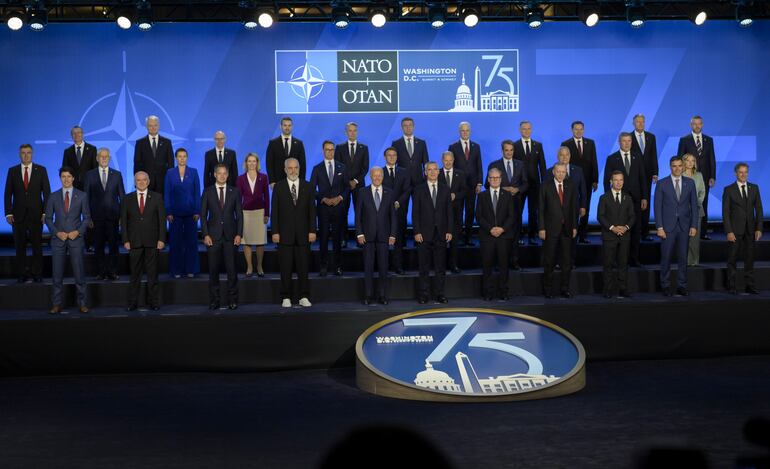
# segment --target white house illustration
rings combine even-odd
[[[453,112],[510,112],[519,110],[519,94],[515,92],[513,82],[507,80],[509,84],[509,91],[497,90],[481,94],[479,92],[481,77],[480,67],[475,68],[473,83],[473,93],[465,81],[465,73],[462,74],[462,82],[457,90],[455,98],[455,106],[448,111]]]

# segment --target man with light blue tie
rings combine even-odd
[[[77,300],[80,313],[87,313],[88,309],[86,305],[86,289],[83,265],[84,234],[90,222],[90,214],[87,196],[84,192],[73,187],[74,179],[74,171],[68,167],[62,167],[59,172],[62,188],[51,195],[46,203],[45,222],[52,236],[51,241],[53,272],[52,308],[48,311],[51,315],[61,313],[63,273],[68,250],[77,291]]]
[[[689,237],[696,237],[698,225],[698,204],[695,183],[692,179],[682,176],[684,165],[681,157],[675,156],[670,159],[671,176],[658,180],[655,191],[654,204],[654,209],[657,234],[662,240],[661,245],[661,266],[660,279],[664,296],[673,296],[670,281],[670,264],[675,251],[677,256],[678,276],[676,295],[688,296],[687,283],[687,254]]]

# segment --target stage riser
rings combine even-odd
[[[362,274],[347,275],[341,278],[333,276],[321,278],[316,274],[311,274],[310,299],[314,302],[359,302],[363,299],[364,289]],[[209,301],[207,274],[194,279],[162,280],[160,284],[161,304],[188,304],[205,308]],[[50,307],[51,286],[50,282],[39,284],[3,284],[0,288],[2,294],[1,309],[44,309]],[[280,281],[277,275],[272,274],[265,278],[239,279],[239,303],[280,303]],[[88,282],[88,303],[90,307],[115,306],[125,306],[129,283],[125,277],[120,282]],[[449,299],[478,298],[482,296],[481,274],[477,271],[456,275],[447,273],[445,293]],[[695,294],[702,291],[724,291],[726,287],[726,269],[714,268],[694,268],[688,272],[689,290]],[[512,272],[509,279],[509,292],[513,295],[537,296],[542,293],[543,271],[520,272]],[[597,295],[603,292],[604,285],[601,271],[594,269],[572,272],[571,291],[578,295]],[[391,300],[417,299],[419,276],[411,273],[404,276],[391,275],[388,295]],[[629,289],[631,293],[660,291],[659,271],[634,269],[629,272]],[[756,287],[762,290],[770,288],[770,267],[755,269]],[[68,278],[64,288],[64,305],[73,305],[75,297],[75,287]],[[220,284],[222,300],[226,299],[226,280],[223,274]],[[561,273],[556,271],[554,284],[557,294]],[[145,296],[144,283],[139,297],[141,303]],[[739,271],[738,287],[743,289],[742,276]],[[293,299],[298,299],[295,281]],[[672,280],[675,284],[676,272],[675,268],[672,272]]]
[[[578,245],[576,260],[577,266],[600,266],[602,261],[602,247],[595,237],[592,245]],[[727,243],[722,241],[701,242],[701,263],[725,263],[727,254]],[[459,249],[459,266],[463,269],[481,269],[481,258],[479,247],[464,247]],[[519,246],[519,263],[526,268],[536,268],[541,266],[541,246]],[[343,251],[343,270],[347,272],[360,272],[363,268],[363,253],[361,249],[351,247]],[[660,260],[660,242],[642,243],[640,253],[641,262],[645,264],[658,264]],[[0,278],[16,278],[15,259],[10,250],[6,250],[0,257]],[[264,266],[267,272],[277,272],[279,267],[277,252],[272,246],[265,251]],[[404,250],[404,269],[409,270],[418,270],[418,254],[416,248],[410,247]],[[757,261],[770,260],[770,241],[762,241],[757,244],[755,257]],[[89,253],[84,256],[85,271],[90,275],[97,275],[95,256]],[[122,275],[128,274],[129,270],[128,254],[123,252],[119,255],[118,272]],[[316,244],[311,251],[311,270],[317,272],[320,268],[320,255]],[[159,257],[159,270],[162,274],[168,272],[168,250],[163,250]],[[43,276],[51,277],[51,257],[47,252],[43,259]],[[208,256],[202,248],[198,253],[202,272],[208,272]],[[245,272],[246,268],[245,260],[242,254],[238,254],[236,258],[239,272]],[[67,275],[71,275],[67,265]]]

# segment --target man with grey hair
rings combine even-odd
[[[226,166],[228,170],[228,177],[227,184],[231,186],[235,186],[238,175],[238,164],[235,150],[225,147],[226,136],[223,131],[219,130],[214,133],[214,139],[215,147],[209,150],[205,153],[204,172],[204,189],[214,184],[216,180],[214,172],[216,166],[222,164]]]
[[[84,141],[84,134],[83,130],[80,126],[76,125],[71,128],[72,144],[64,150],[61,167],[70,167],[74,172],[74,181],[73,186],[81,191],[84,190],[85,174],[97,166],[96,158],[97,154],[96,147],[93,145]]]
[[[553,170],[553,177],[546,180],[540,187],[538,220],[539,236],[543,243],[543,265],[544,269],[543,292],[546,298],[553,298],[552,286],[553,282],[553,273],[558,251],[560,255],[560,263],[562,267],[561,280],[561,295],[566,298],[571,298],[572,294],[569,288],[572,268],[572,239],[577,235],[577,223],[578,219],[577,198],[575,187],[571,180],[566,179],[566,165],[557,162]]]
[[[646,178],[646,192],[652,195],[652,184],[657,183],[659,170],[658,161],[658,154],[655,135],[645,130],[645,116],[642,114],[637,114],[633,117],[632,148],[632,152],[642,155],[643,164]],[[649,234],[650,205],[649,202],[647,208],[641,211],[642,218],[638,221],[642,230],[642,240],[647,241],[652,241],[652,237]]]
[[[85,179],[84,188],[89,204],[93,229],[95,255],[98,273],[97,280],[118,280],[117,267],[119,231],[118,226],[121,212],[120,207],[125,194],[122,174],[109,166],[110,158],[110,151],[106,148],[100,148],[97,153],[97,160],[98,166],[87,173]],[[105,259],[104,252],[105,244],[109,245],[109,258]]]
[[[466,175],[466,183],[467,189],[464,207],[464,230],[463,237],[464,245],[473,245],[471,238],[472,227],[475,219],[475,207],[477,194],[480,193],[483,185],[483,179],[482,158],[480,147],[477,142],[470,141],[471,127],[469,122],[463,121],[458,126],[460,139],[449,146],[448,150],[453,152],[455,158],[454,166]]]
[[[358,140],[358,124],[354,122],[348,122],[345,126],[345,134],[347,138],[345,142],[338,144],[334,147],[334,158],[337,162],[342,163],[347,170],[347,176],[349,179],[346,183],[349,187],[348,194],[343,202],[344,208],[344,216],[342,222],[342,239],[344,240],[347,230],[349,209],[352,203],[354,210],[357,205],[357,199],[359,191],[364,185],[366,175],[369,168],[369,151],[368,146]]]
[[[134,175],[138,172],[143,171],[147,173],[150,181],[149,190],[163,194],[165,185],[165,176],[168,170],[174,166],[174,154],[171,141],[167,138],[159,135],[159,117],[152,115],[146,118],[146,126],[148,135],[136,141],[134,151]]]
[[[272,240],[278,247],[281,281],[280,293],[282,300],[282,307],[288,308],[292,307],[291,294],[291,283],[293,269],[297,272],[300,296],[299,305],[305,307],[311,306],[309,299],[309,285],[308,274],[309,268],[310,246],[316,239],[316,221],[315,190],[308,182],[300,178],[300,163],[298,159],[290,157],[283,162],[286,178],[275,183],[270,212],[271,218]]]

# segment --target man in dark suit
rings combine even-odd
[[[121,206],[122,240],[125,248],[129,253],[129,259],[131,274],[128,297],[127,312],[136,310],[141,281],[142,271],[146,272],[147,278],[147,303],[152,310],[157,311],[159,307],[158,267],[158,251],[164,249],[166,236],[166,213],[162,195],[148,189],[150,183],[148,174],[141,170],[134,175],[134,180],[136,191],[126,195]]]
[[[97,166],[96,157],[96,147],[88,143],[83,140],[83,129],[79,126],[74,126],[71,130],[71,136],[73,140],[73,144],[64,150],[62,161],[62,167],[67,167],[73,170],[74,181],[73,186],[83,192],[86,173]]]
[[[87,313],[85,276],[83,266],[83,257],[84,245],[83,236],[90,222],[88,201],[84,192],[74,188],[74,171],[70,168],[64,167],[59,170],[62,188],[52,194],[48,199],[46,205],[46,224],[52,236],[51,242],[52,256],[52,307],[49,311],[50,315],[61,313],[63,276],[68,250],[77,292],[77,301],[80,313]]]
[[[530,190],[527,177],[527,171],[524,162],[514,158],[515,153],[514,149],[516,144],[510,140],[504,140],[501,144],[503,157],[491,163],[487,170],[487,175],[492,168],[499,170],[502,179],[500,185],[501,189],[511,195],[514,209],[516,213],[515,233],[510,234],[513,244],[509,251],[511,255],[511,267],[515,270],[520,270],[518,259],[518,251],[520,231],[520,216],[521,212],[522,196]],[[488,177],[485,187],[489,190],[490,182]]]
[[[539,197],[539,218],[538,223],[540,240],[543,240],[544,276],[544,294],[546,298],[553,298],[552,288],[553,280],[553,272],[556,261],[556,255],[559,248],[561,253],[560,263],[562,267],[561,280],[561,295],[567,299],[573,296],[569,288],[572,265],[572,246],[571,241],[577,234],[576,226],[578,217],[576,188],[570,180],[566,180],[566,165],[560,163],[553,166],[553,178],[549,178],[541,185]]]
[[[100,148],[97,154],[98,167],[93,169],[86,174],[84,187],[89,204],[93,229],[95,253],[98,273],[97,280],[117,280],[118,241],[119,237],[118,225],[121,213],[121,204],[125,194],[122,174],[118,171],[109,167],[110,155],[108,148]],[[104,252],[105,244],[109,245],[109,257],[105,258]]]
[[[634,153],[642,155],[643,165],[645,171],[646,181],[646,188],[647,194],[652,195],[652,184],[657,183],[659,170],[658,163],[658,154],[655,135],[645,130],[645,116],[641,114],[636,114],[633,119],[634,132],[632,134],[632,153]],[[649,235],[649,226],[651,202],[648,201],[647,208],[641,211],[641,220],[636,220],[640,225],[642,232],[642,240],[647,241],[653,240]]]
[[[437,162],[427,162],[426,167],[426,181],[415,189],[413,195],[413,224],[416,242],[418,246],[418,253],[420,277],[419,282],[419,304],[427,303],[430,292],[430,284],[429,273],[432,258],[435,274],[435,293],[438,303],[448,303],[444,292],[446,261],[446,251],[447,243],[451,241],[454,222],[449,188],[438,183],[439,168]]]
[[[327,140],[322,143],[323,155],[323,160],[312,169],[310,183],[315,193],[317,208],[320,250],[320,276],[325,277],[329,266],[336,276],[342,276],[342,249],[341,245],[344,229],[347,225],[347,214],[345,201],[349,199],[350,187],[350,177],[346,165],[339,161],[335,160],[335,146],[333,142]],[[328,244],[330,231],[332,240],[334,256],[331,263],[328,258]]]
[[[355,213],[355,225],[357,241],[364,249],[364,273],[365,295],[363,302],[367,306],[373,301],[374,293],[373,279],[375,258],[378,266],[378,299],[381,304],[388,305],[387,290],[388,264],[388,247],[394,245],[396,241],[396,233],[398,225],[395,206],[396,200],[394,191],[383,185],[384,172],[382,168],[374,166],[370,172],[371,185],[363,188],[356,202]]]
[[[747,163],[739,163],[735,165],[736,182],[725,187],[722,198],[722,211],[724,227],[729,244],[727,265],[728,275],[728,291],[732,294],[737,294],[736,284],[737,262],[738,257],[742,250],[745,249],[744,265],[745,292],[752,294],[759,294],[755,284],[753,267],[754,259],[755,243],[762,237],[763,221],[763,211],[759,187],[755,184],[747,182],[749,167]]]
[[[215,148],[209,150],[205,153],[204,172],[204,189],[214,184],[216,179],[214,173],[214,168],[223,163],[228,168],[228,179],[227,184],[231,186],[235,186],[238,175],[238,163],[236,153],[234,150],[225,147],[226,136],[222,130],[215,132],[214,136]]]
[[[660,280],[664,295],[669,297],[673,294],[670,288],[670,263],[675,252],[678,264],[678,286],[676,290],[676,295],[687,296],[687,254],[689,238],[697,235],[699,213],[696,188],[693,179],[681,176],[684,168],[682,158],[675,156],[670,159],[671,176],[659,180],[656,186],[654,201],[654,210],[657,234],[662,239],[661,246],[661,264]]]
[[[294,158],[287,158],[284,163],[286,178],[275,184],[273,196],[271,200],[271,217],[272,241],[277,244],[280,262],[282,307],[291,308],[291,278],[293,269],[297,270],[300,296],[299,306],[310,307],[308,274],[309,266],[310,246],[316,239],[316,223],[315,192],[313,187],[299,176],[301,170],[299,161]]]
[[[347,219],[352,199],[352,204],[355,210],[358,191],[364,186],[365,176],[369,169],[369,149],[365,144],[358,142],[357,138],[358,134],[358,124],[354,122],[348,122],[346,125],[346,131],[347,141],[339,144],[334,148],[334,160],[339,162],[347,168],[349,191],[350,196],[345,196],[344,207],[344,218],[342,221],[342,239],[344,239],[348,227]]]
[[[42,282],[42,226],[44,219],[44,208],[50,193],[50,185],[45,167],[32,163],[33,150],[30,144],[21,144],[19,151],[21,163],[9,168],[7,175],[4,193],[4,208],[6,221],[11,224],[16,252],[16,269],[19,284],[31,279],[38,283]],[[28,239],[32,248],[32,258],[28,265],[26,249]]]
[[[614,170],[611,174],[611,190],[606,190],[600,198],[598,208],[598,220],[602,228],[604,297],[610,299],[613,288],[614,278],[612,274],[613,263],[617,263],[617,282],[620,297],[631,297],[628,292],[627,281],[628,262],[630,242],[628,234],[635,222],[634,200],[628,194],[623,191],[624,183],[624,171]]]
[[[541,182],[550,176],[551,172],[546,171],[545,153],[541,142],[536,141],[531,138],[532,132],[532,123],[525,120],[520,123],[519,129],[521,138],[514,143],[514,158],[523,162],[528,189],[520,194],[518,221],[522,237],[524,234],[522,221],[524,204],[527,203],[528,213],[527,235],[529,245],[536,244],[538,229],[537,203],[539,195],[539,189]]]
[[[589,242],[587,238],[587,231],[591,200],[592,193],[597,190],[599,181],[598,172],[598,168],[595,141],[584,137],[584,124],[580,121],[574,121],[571,125],[573,137],[561,143],[561,146],[567,146],[570,150],[572,163],[580,167],[583,173],[586,190],[585,207],[586,211],[584,215],[580,217],[578,228],[578,242],[587,244]]]
[[[642,211],[648,209],[649,194],[647,190],[647,180],[642,156],[632,150],[633,137],[630,133],[622,132],[619,137],[619,143],[620,149],[607,157],[604,170],[604,193],[609,192],[611,185],[611,176],[614,171],[621,171],[624,175],[623,191],[632,198],[635,217],[635,223],[630,225],[631,229],[628,235],[630,239],[630,266],[641,267],[639,256],[640,243],[642,234]]]
[[[390,147],[385,150],[384,155],[386,162],[384,169],[383,186],[392,191],[397,222],[396,237],[391,265],[392,269],[395,273],[400,275],[404,273],[403,266],[403,249],[405,245],[405,237],[407,221],[407,211],[412,190],[411,183],[411,178],[407,169],[397,165],[398,154],[395,148]]]
[[[442,157],[442,162],[443,166],[440,171],[438,181],[449,188],[453,215],[452,239],[449,244],[449,269],[455,274],[460,273],[458,248],[463,228],[462,223],[462,217],[467,189],[467,179],[464,173],[458,170],[454,167],[454,154],[448,150],[443,152]]]
[[[267,171],[271,189],[278,182],[286,179],[285,166],[285,161],[290,158],[297,159],[299,166],[298,178],[305,182],[306,155],[303,142],[292,135],[293,127],[293,122],[291,117],[286,116],[281,119],[281,135],[269,141],[266,153]]]
[[[518,215],[515,200],[516,196],[504,190],[500,183],[504,173],[498,167],[492,167],[488,170],[487,179],[487,190],[480,194],[477,201],[476,214],[479,227],[479,235],[483,274],[483,293],[485,301],[491,301],[496,294],[502,300],[509,300],[508,287],[508,277],[509,271],[508,262],[510,249],[517,246],[516,239],[518,235]],[[496,283],[492,280],[493,269],[496,264],[498,268],[499,276]],[[513,147],[511,141],[511,153]]]
[[[208,253],[209,277],[209,310],[215,310],[220,308],[220,283],[219,274],[222,261],[227,273],[227,285],[228,309],[233,310],[238,307],[238,280],[235,263],[235,255],[240,245],[243,232],[243,214],[241,198],[241,194],[238,188],[228,184],[229,176],[227,166],[223,163],[214,168],[215,184],[204,190],[201,202],[201,230]]]
[[[159,130],[159,118],[156,116],[148,116],[146,119],[146,126],[148,131],[148,135],[136,141],[134,152],[134,174],[140,171],[146,172],[150,180],[148,188],[151,192],[156,192],[162,195],[164,191],[165,183],[165,176],[168,170],[174,166],[174,153],[171,140],[158,134]]]
[[[702,203],[704,214],[700,227],[700,238],[706,240],[710,240],[707,231],[708,207],[709,194],[710,188],[715,185],[716,171],[715,152],[713,138],[702,133],[703,120],[701,116],[693,116],[690,122],[692,132],[680,138],[677,155],[681,157],[685,154],[689,153],[696,157],[697,167],[701,173],[705,184],[705,196]]]
[[[396,149],[398,165],[407,170],[410,175],[411,179],[410,183],[413,191],[424,179],[424,166],[429,159],[427,146],[425,140],[418,138],[414,136],[414,120],[410,117],[404,117],[401,122],[403,137],[392,141],[391,146]]]
[[[567,172],[565,179],[571,181],[575,187],[577,194],[578,217],[585,216],[586,210],[585,206],[586,202],[587,193],[584,176],[580,167],[571,163],[571,154],[569,148],[565,146],[561,146],[557,151],[557,163],[564,164]],[[572,264],[572,268],[574,269],[577,257],[577,238],[572,238],[571,242],[572,250],[571,256]],[[545,172],[553,177],[553,166]]]
[[[477,194],[481,192],[483,179],[482,159],[480,147],[477,143],[470,140],[471,128],[469,122],[461,122],[459,128],[460,140],[449,145],[448,150],[454,154],[455,160],[455,167],[465,174],[467,190],[465,195],[464,220],[464,229],[463,240],[465,245],[473,246],[471,239],[472,229],[475,218],[475,212],[476,198]]]

